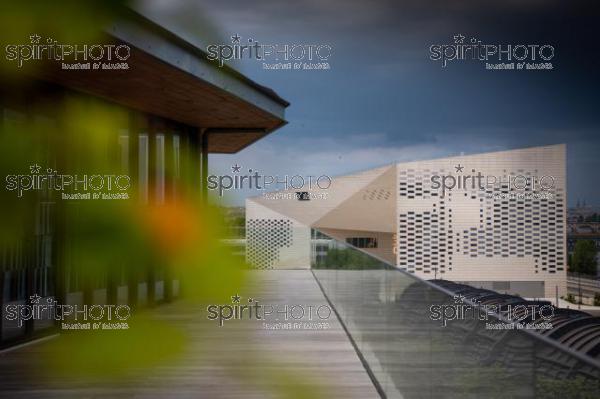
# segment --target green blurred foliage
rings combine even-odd
[[[122,382],[126,379],[134,376],[142,370],[164,365],[168,362],[177,360],[185,349],[187,338],[184,331],[165,322],[150,317],[146,314],[139,314],[129,319],[130,329],[114,331],[108,330],[78,331],[54,341],[51,350],[47,351],[40,360],[43,366],[52,379],[59,378],[56,383],[62,386],[64,377],[74,382],[100,383],[112,381],[117,382]]]
[[[220,239],[228,234],[217,209],[203,203],[197,173],[197,154],[182,148],[178,195],[164,203],[146,203],[138,197],[139,187],[133,177],[129,200],[62,200],[59,192],[31,190],[18,197],[14,191],[0,190],[0,245],[4,247],[32,241],[41,203],[52,203],[53,233],[59,255],[53,267],[65,274],[75,270],[83,290],[97,286],[99,281],[116,280],[122,271],[142,282],[152,270],[177,279],[181,285],[178,303],[165,306],[193,306],[199,311],[205,304],[228,302],[232,294],[244,291],[249,281],[247,267],[242,259],[235,257]],[[4,174],[30,174],[29,166],[36,164],[69,175],[111,175],[124,173],[118,157],[118,134],[129,127],[130,111],[93,98],[68,92],[54,95],[37,94],[38,83],[34,77],[43,63],[31,62],[17,72],[15,65],[1,60],[0,65],[4,92],[14,105],[5,103],[0,134],[0,171]],[[137,308],[129,321],[129,330],[64,332],[59,338],[48,342],[41,357],[29,360],[53,382],[64,385],[64,377],[77,383],[122,381],[141,371],[169,364],[181,358],[191,346],[198,346],[205,330],[200,320],[187,320],[199,330],[192,343],[183,323],[170,323],[163,312]],[[66,43],[92,43],[105,39],[104,30],[122,10],[123,1],[98,0],[88,1],[67,0],[59,2],[38,1],[22,2],[3,2],[0,6],[0,33],[5,44],[29,44],[29,35],[36,34]],[[285,398],[315,398],[323,392],[302,376],[280,371],[269,376],[250,373],[237,376]],[[181,9],[171,15],[175,20],[183,16],[208,37],[202,15]],[[224,363],[234,377],[238,356],[225,356]],[[170,164],[166,166],[167,181],[173,180],[175,172]],[[220,344],[226,354],[231,338],[224,338]],[[265,360],[276,371],[278,362]],[[243,359],[250,363],[262,359]],[[206,316],[198,311],[197,318]]]
[[[178,180],[178,195],[163,203],[145,202],[138,197],[139,188],[134,175],[128,192],[132,198],[125,200],[62,200],[60,191],[27,190],[19,198],[15,191],[0,190],[0,236],[3,244],[31,241],[40,203],[52,203],[54,239],[59,253],[56,269],[68,273],[76,272],[80,289],[104,288],[107,280],[116,279],[124,272],[138,281],[145,281],[150,271],[160,272],[180,281],[180,302],[191,304],[226,301],[232,293],[240,292],[246,280],[246,267],[242,259],[234,257],[220,239],[225,234],[219,209],[206,206],[200,196],[200,186],[191,170],[199,161],[190,157],[191,151],[182,150],[180,155],[183,172]],[[30,174],[30,166],[34,164],[55,169],[61,174],[78,175],[115,175],[123,173],[118,154],[118,136],[128,125],[127,113],[117,107],[79,95],[70,95],[62,99],[40,100],[28,106],[27,114],[16,113],[3,124],[0,136],[0,168],[4,174]],[[48,355],[41,360],[48,364],[44,369],[53,374],[84,376],[94,379],[128,375],[129,369],[149,367],[179,356],[185,348],[185,332],[140,309],[130,321],[131,330],[105,333],[67,333],[52,345]],[[167,179],[172,179],[173,170],[167,169]]]

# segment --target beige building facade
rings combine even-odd
[[[425,279],[445,279],[529,297],[552,297],[566,295],[566,149],[564,145],[547,146],[395,164],[333,179],[330,187],[304,192],[290,190],[246,199],[247,260],[258,268],[309,268],[315,248],[310,229],[315,229],[332,238],[358,248],[394,266]]]

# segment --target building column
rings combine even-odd
[[[201,195],[204,203],[207,203],[208,199],[207,178],[208,180],[208,159],[209,137],[209,133],[207,129],[203,129],[201,132],[202,137],[201,144],[201,155],[200,153],[201,161],[201,182],[200,180],[201,188]]]
[[[138,190],[135,195],[138,202],[137,206],[146,206],[141,204],[141,198],[139,198],[139,178],[140,174],[139,165],[139,160],[140,134],[142,130],[141,126],[142,126],[141,116],[133,111],[129,113],[129,143],[128,170],[134,181],[136,183],[134,187]],[[138,285],[139,277],[137,268],[127,268],[126,273],[127,297],[127,304],[134,310],[138,305]]]
[[[3,337],[2,339],[3,332],[3,310],[5,305],[4,302],[4,285],[5,277],[6,273],[2,266],[1,268],[0,266],[0,306],[2,306],[2,309],[0,309],[0,349],[2,346]]]

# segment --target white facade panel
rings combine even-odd
[[[397,266],[426,279],[437,277],[455,281],[544,281],[544,297],[554,297],[557,287],[561,296],[566,292],[566,196],[565,145],[550,146],[398,164],[398,231]]]

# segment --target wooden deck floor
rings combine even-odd
[[[258,321],[230,321],[222,329],[213,324],[207,325],[205,308],[185,306],[175,303],[156,308],[157,313],[183,328],[192,339],[186,348],[185,355],[175,363],[163,365],[119,383],[104,381],[83,384],[75,380],[49,381],[30,373],[30,367],[43,351],[51,350],[55,340],[33,345],[0,355],[0,398],[192,398],[315,398],[315,390],[324,398],[375,398],[379,397],[348,338],[333,312],[329,320],[331,330],[268,330]],[[248,293],[266,303],[316,305],[327,305],[326,300],[309,270],[280,270],[276,271],[255,271],[256,287],[251,287]]]

